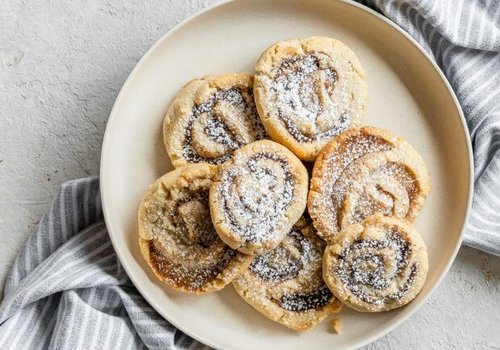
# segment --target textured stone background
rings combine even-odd
[[[0,271],[0,287],[14,257],[49,206],[60,184],[69,179],[98,174],[100,148],[107,119],[119,89],[138,60],[157,39],[180,21],[215,1],[190,0],[182,1],[121,1],[51,0],[46,1],[0,0]],[[425,305],[407,322],[387,336],[366,348],[371,349],[500,349],[500,259],[463,247],[446,279]]]

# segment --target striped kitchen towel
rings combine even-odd
[[[193,345],[196,349],[204,347],[177,330],[156,313],[141,296],[129,280],[115,254],[102,219],[98,177],[69,181],[63,185],[51,209],[42,219],[36,231],[30,238],[25,248],[16,259],[6,282],[3,301],[0,307],[0,349],[163,349],[186,349]]]
[[[0,307],[0,349],[201,349],[208,348],[186,336],[160,317],[144,300],[130,282],[115,255],[103,223],[97,177],[65,182],[49,213],[45,215],[24,249],[14,262],[5,287],[4,299]],[[441,67],[456,92],[466,116],[473,141],[475,166],[475,190],[472,215],[467,230],[465,244],[500,255],[500,53],[500,1],[445,0],[439,1],[380,1],[363,1],[386,15],[416,38]]]

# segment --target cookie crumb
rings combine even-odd
[[[331,327],[332,331],[336,334],[340,334],[341,332],[341,330],[342,324],[340,319],[333,319],[331,322]]]

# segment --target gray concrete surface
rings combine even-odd
[[[98,174],[100,148],[106,121],[120,87],[135,64],[153,42],[184,18],[215,1],[190,0],[186,1],[117,1],[54,0],[46,1],[0,0],[0,288],[15,256],[50,204],[60,184],[69,179]],[[407,322],[387,336],[367,347],[367,349],[500,349],[500,259],[463,247],[445,280],[425,305]]]

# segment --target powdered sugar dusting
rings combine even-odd
[[[338,217],[342,220],[342,224],[351,224],[360,222],[372,214],[379,213],[405,218],[410,208],[410,202],[414,200],[416,189],[415,179],[405,166],[397,163],[386,162],[373,169],[366,169],[366,164],[372,160],[372,155],[368,154],[353,162],[342,174],[332,190],[332,208],[339,211]]]
[[[360,192],[359,202],[360,206],[352,221],[358,222],[369,214],[375,212],[378,204],[383,203],[388,206],[382,205],[382,208],[386,208],[391,204],[391,197],[384,193],[376,190],[372,193],[379,193],[382,200],[381,202],[374,202],[370,196],[366,196],[364,193],[369,181],[377,190],[377,181],[373,181],[370,175],[359,178],[360,170],[355,167],[356,161],[367,155],[391,150],[394,146],[387,141],[377,136],[366,134],[356,134],[347,139],[336,149],[328,155],[326,160],[328,171],[324,171],[321,178],[322,190],[320,199],[321,219],[327,222],[332,231],[338,232],[340,229],[342,218],[341,210],[346,208],[344,204],[346,197],[349,193]]]
[[[191,291],[202,291],[205,285],[209,284],[239,259],[243,260],[240,253],[225,245],[216,233],[210,217],[208,198],[208,192],[212,179],[199,177],[186,186],[178,186],[170,187],[160,186],[155,192],[149,193],[145,200],[144,207],[144,214],[140,223],[152,238],[149,243],[150,258],[156,272],[174,286]]]
[[[393,149],[393,145],[380,137],[367,134],[356,134],[349,138],[333,152],[329,154],[327,159],[329,170],[328,175],[328,182],[329,190],[331,191],[339,177],[346,168],[357,159],[358,159],[365,155],[370,153],[383,152]]]
[[[285,239],[289,240],[288,244],[281,244],[273,250],[256,257],[250,266],[250,271],[271,285],[295,278],[296,278],[305,265],[315,258],[314,254],[315,252],[312,247],[310,241],[305,238],[295,226]]]
[[[412,286],[415,276],[418,271],[418,263],[411,260],[412,251],[410,243],[397,231],[391,231],[378,240],[367,239],[363,240],[358,240],[349,246],[344,246],[338,258],[338,262],[335,272],[344,286],[355,297],[363,302],[375,305],[382,305],[399,299],[406,295]]]
[[[318,288],[314,291],[310,293],[301,293],[285,294],[279,299],[279,303],[282,308],[286,310],[298,312],[303,311],[314,309],[318,309],[324,306],[330,302],[333,296],[330,290],[323,284]]]
[[[252,262],[247,273],[252,274],[258,278],[259,284],[246,287],[254,289],[260,289],[262,293],[269,294],[268,298],[285,310],[297,312],[321,308],[333,300],[333,296],[322,280],[322,261],[325,244],[316,234],[307,216],[303,216],[278,247],[271,251],[256,257]]]
[[[283,60],[275,75],[275,79],[271,83],[270,88],[271,98],[277,110],[278,117],[282,120],[291,136],[300,142],[312,142],[330,138],[347,129],[351,123],[351,118],[349,112],[349,93],[346,87],[338,82],[338,73],[332,66],[330,57],[321,53],[315,53],[302,56],[297,56]]]
[[[344,205],[344,215],[348,224],[359,223],[371,215],[377,213],[395,216],[403,219],[412,214],[410,211],[411,205],[417,195],[418,187],[412,172],[403,164],[389,162],[382,165],[365,176],[362,177],[352,186],[349,194],[344,194],[344,198],[351,202],[351,210],[347,211]],[[334,197],[340,197],[342,191],[336,191]],[[342,203],[341,199],[339,198],[337,203]]]
[[[256,110],[252,89],[242,89],[234,87],[227,90],[217,90],[213,96],[203,103],[196,106],[192,111],[186,128],[182,152],[185,159],[190,163],[207,162],[213,164],[220,164],[229,159],[234,151],[248,143],[266,138],[266,134]],[[219,155],[212,157],[205,156],[196,149],[205,147]],[[196,123],[201,123],[200,131],[200,136],[195,135],[194,127]],[[228,111],[232,111],[233,115],[226,115],[216,109],[225,107]],[[233,123],[239,124],[237,128],[231,127]]]
[[[261,152],[250,156],[243,164],[239,162],[225,171],[222,177],[220,187],[223,209],[227,219],[233,230],[246,242],[261,242],[274,236],[277,225],[282,224],[285,219],[285,214],[294,197],[295,180],[287,161],[277,154]]]
[[[163,251],[157,248],[154,241],[150,242],[151,257],[156,268],[162,275],[165,278],[171,283],[178,286],[184,286],[188,289],[194,291],[202,290],[204,286],[218,277],[223,269],[227,267],[231,261],[238,253],[230,248],[225,248],[222,254],[214,264],[207,266],[200,265],[198,266],[188,263],[176,263],[164,255]]]

